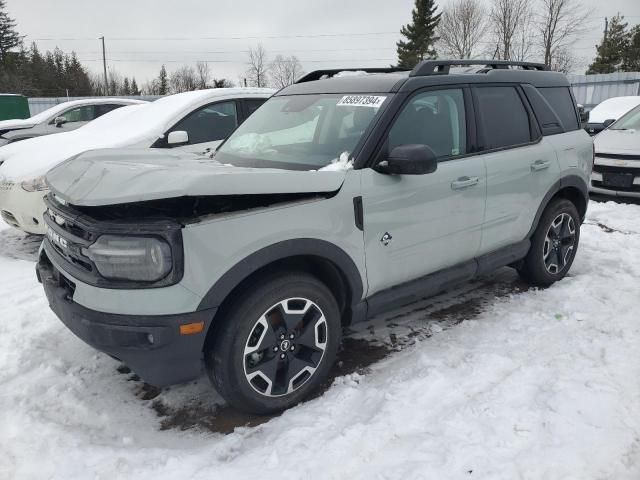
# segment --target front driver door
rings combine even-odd
[[[436,172],[423,175],[385,175],[370,169],[362,170],[362,188],[364,219],[364,234],[369,295],[474,258],[479,250],[485,205],[486,176],[484,163],[481,157],[468,155],[468,120],[465,105],[471,99],[461,88],[422,91],[411,97],[395,121],[388,135],[386,152],[401,144],[426,144],[435,152],[439,160]]]
[[[235,101],[227,101],[212,104],[202,107],[195,111],[189,114],[175,125],[170,131],[186,131],[188,135],[188,143],[172,147],[182,151],[200,154],[215,150],[219,144],[229,136],[234,131],[238,124],[238,115]]]

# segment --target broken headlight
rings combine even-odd
[[[45,176],[41,176],[36,178],[31,179],[21,182],[22,189],[28,192],[35,192],[48,190],[48,187],[45,181]]]
[[[136,281],[152,282],[160,280],[168,275],[172,268],[172,258],[171,247],[165,241],[155,237],[131,237],[108,235],[101,235],[97,241],[87,248],[83,248],[82,253],[92,260],[101,276],[110,279]]]

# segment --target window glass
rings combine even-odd
[[[640,130],[640,107],[636,107],[636,108],[632,110],[619,119],[618,121],[611,125],[610,130]]]
[[[223,140],[231,134],[237,125],[237,117],[235,101],[212,104],[200,109],[188,115],[171,129],[171,131],[187,131],[189,139],[188,144],[196,144],[220,140]]]
[[[114,110],[124,106],[125,105],[119,104],[105,104],[101,105],[96,105],[96,110],[95,114],[96,114],[95,118],[97,118],[101,116]]]
[[[400,145],[411,144],[423,144],[429,146],[436,154],[438,158],[448,157],[465,154],[467,150],[466,145],[466,130],[464,100],[462,89],[446,89],[448,90],[430,91],[419,94],[412,98],[396,120],[389,134],[389,151]]]
[[[575,107],[568,87],[551,87],[547,88],[538,88],[549,104],[555,111],[562,123],[565,131],[571,131],[579,129],[578,121],[576,115]]]
[[[95,118],[95,107],[92,105],[85,105],[87,106],[78,107],[65,112],[58,116],[63,116],[67,121],[67,123],[82,122],[89,122]]]
[[[243,123],[217,151],[214,158],[222,163],[242,166],[306,170],[322,168],[339,159],[348,159],[390,95],[364,94],[351,95],[337,94],[312,94],[308,95],[277,96],[270,99]]]
[[[484,136],[484,149],[493,149],[528,143],[531,139],[529,116],[515,87],[477,87],[476,92],[479,110],[478,114]]]
[[[266,100],[267,99],[248,99],[244,101],[245,103],[247,116],[248,116],[254,113]]]

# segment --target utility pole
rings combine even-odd
[[[104,92],[105,96],[109,96],[108,87],[108,80],[106,63],[105,44],[105,38],[103,35],[102,37],[98,37],[102,42],[103,63],[104,75],[104,79],[105,85]]]
[[[609,18],[605,17],[605,24],[604,33],[603,44],[605,44],[607,40],[608,32],[608,19]]]

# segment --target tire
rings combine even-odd
[[[518,272],[526,281],[535,286],[547,287],[566,276],[573,262],[578,248],[580,233],[580,217],[574,204],[567,199],[559,198],[551,202],[544,211],[536,229],[531,239],[531,247]]]
[[[326,285],[311,275],[294,272],[286,272],[259,278],[249,284],[233,300],[205,349],[205,362],[210,379],[217,390],[230,405],[246,412],[257,414],[271,414],[293,406],[302,400],[325,380],[334,362],[340,342],[342,329],[340,313],[336,300]]]

